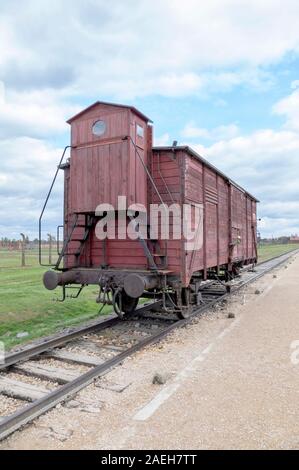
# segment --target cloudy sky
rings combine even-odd
[[[37,220],[62,149],[69,141],[69,130],[66,119],[97,100],[115,101],[136,106],[154,120],[156,144],[170,144],[175,138],[181,144],[188,144],[260,199],[259,215],[262,219],[260,229],[263,236],[299,234],[299,0],[156,0],[9,0],[0,0],[0,236],[19,237],[19,232],[24,231],[32,237],[37,235]],[[59,222],[62,192],[59,183],[50,204],[45,230],[50,230]]]

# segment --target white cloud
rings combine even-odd
[[[285,127],[294,130],[299,130],[299,89],[295,89],[290,95],[284,98],[274,105],[273,110],[275,114],[284,116],[287,120],[286,121]],[[298,83],[299,85],[299,80]]]
[[[220,98],[218,99],[216,99],[213,104],[214,104],[214,106],[222,108],[220,107],[226,107],[228,105],[227,101],[223,100],[225,99]]]
[[[0,173],[0,230],[1,236],[19,237],[19,233],[23,230],[32,237],[36,236],[38,228],[37,224],[41,209],[51,183],[62,149],[52,147],[40,140],[25,137],[0,141],[1,168]],[[49,227],[53,229],[61,220],[62,182],[63,175],[61,171],[51,198],[45,218],[45,232]]]
[[[219,91],[225,92],[242,84],[262,90],[266,87],[272,86],[273,78],[264,68],[265,64],[279,60],[290,50],[297,51],[299,43],[299,33],[296,20],[299,9],[298,1],[287,0],[282,13],[278,1],[266,2],[253,1],[246,7],[232,0],[212,0],[208,2],[170,0],[149,2],[145,0],[123,2],[119,0],[108,3],[103,0],[64,0],[25,1],[1,2],[0,35],[0,138],[28,135],[32,137],[40,138],[66,131],[65,120],[79,109],[70,102],[83,97],[87,103],[96,97],[130,101],[140,96],[159,95],[170,97],[201,96]],[[218,107],[226,103],[222,97],[218,102]],[[2,89],[5,82],[6,95]],[[254,23],[254,36],[251,30]]]
[[[156,138],[155,136],[154,139],[154,145],[157,146],[166,146],[171,144],[170,139],[170,135],[167,133],[166,133]]]
[[[58,96],[50,90],[19,92],[5,89],[3,82],[0,82],[0,138],[15,137],[27,135],[38,137],[42,137],[67,131],[69,126],[65,123],[66,119],[75,114],[78,110],[77,106],[67,104]]]
[[[0,174],[0,223],[10,226],[17,234],[16,220],[32,231],[61,150],[41,140],[62,134],[69,129],[64,121],[80,109],[73,102],[92,102],[95,97],[131,101],[138,97],[157,95],[170,97],[203,96],[231,91],[234,87],[245,86],[261,91],[272,86],[275,80],[266,66],[279,62],[287,53],[299,54],[299,30],[298,26],[299,4],[298,0],[285,0],[282,9],[280,0],[252,0],[246,3],[233,0],[211,0],[207,2],[171,0],[132,0],[108,2],[104,0],[47,0],[39,1],[0,0],[1,9],[0,26],[0,140],[1,163]],[[262,199],[265,220],[269,219],[277,232],[299,225],[296,207],[287,203],[299,199],[298,165],[299,93],[297,81],[293,81],[291,94],[275,105],[272,111],[286,120],[285,128],[277,131],[266,129],[242,136],[236,124],[221,125],[209,130],[190,122],[183,131],[184,139],[208,139],[212,144],[196,145],[199,151]],[[171,136],[164,134],[156,139],[156,144],[171,144]],[[50,218],[55,218],[55,207],[61,207],[61,200],[51,202]],[[217,106],[226,106],[225,98],[216,96],[211,101]],[[275,216],[278,210],[283,213],[280,219]]]
[[[84,92],[88,94],[121,96],[129,98],[156,93],[168,96],[180,96],[201,92],[203,88],[225,90],[241,83],[259,87],[271,85],[272,79],[263,69],[266,65],[280,60],[287,52],[299,50],[299,33],[297,22],[299,7],[297,0],[285,0],[283,10],[279,0],[264,1],[252,0],[246,4],[232,0],[212,0],[208,2],[169,0],[136,1],[132,0],[108,2],[101,0],[71,0],[46,0],[39,2],[32,0],[21,3],[17,0],[1,2],[2,16],[0,27],[1,34],[0,75],[7,85],[18,89],[34,87],[59,89],[66,88],[73,94]]]
[[[276,131],[269,129],[264,129],[245,136],[240,136],[216,142],[209,146],[197,145],[193,146],[202,156],[207,158],[210,162],[227,174],[260,200],[259,209],[259,214],[264,221],[261,225],[262,236],[272,236],[289,235],[299,230],[299,133],[284,130]]]
[[[272,238],[283,236],[289,236],[298,233],[298,219],[292,220],[288,218],[284,218],[280,217],[275,219],[265,216],[258,224],[258,228],[261,234],[262,238]]]
[[[210,130],[203,128],[197,127],[193,120],[192,122],[187,123],[183,130],[182,129],[181,135],[186,138],[201,138],[209,140],[223,140],[233,138],[239,134],[239,129],[237,125],[233,124],[226,125],[222,125]]]
[[[111,79],[107,76],[103,77],[99,71],[94,71],[95,76],[99,75],[98,80],[102,82],[101,90],[104,95],[114,95],[116,98],[130,100],[139,96],[158,95],[169,97],[180,97],[199,93],[200,91],[204,89],[205,83],[204,79],[200,75],[193,73],[171,73],[167,72],[156,76],[143,76],[142,72],[136,71],[134,78],[128,75],[123,76],[118,74],[111,74]],[[87,86],[84,80],[81,86],[82,88]]]

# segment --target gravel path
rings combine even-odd
[[[242,449],[251,448],[299,448],[299,366],[291,362],[292,342],[299,339],[299,255],[286,265],[267,275],[227,302],[223,308],[218,307],[186,328],[176,331],[162,343],[139,353],[98,381],[81,392],[66,407],[61,405],[3,442],[0,448],[5,449],[43,448],[50,449],[124,449],[129,448],[164,449],[220,449],[225,448]],[[159,373],[166,383],[162,385],[152,384],[155,373]]]

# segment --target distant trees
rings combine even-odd
[[[261,238],[260,241],[261,244],[289,244],[290,242],[290,237],[286,236],[280,236],[282,237],[270,238]]]
[[[2,237],[0,242],[0,246],[1,248],[12,249],[19,249],[20,240],[11,239],[7,237]]]
[[[13,238],[4,237],[0,237],[0,248],[2,248],[14,250],[20,250],[21,248],[21,241],[23,240],[17,240]],[[29,239],[28,235],[25,235],[25,241],[26,249],[30,249],[38,247],[39,242],[38,238],[36,238],[32,240]],[[42,245],[48,245],[49,243],[49,237],[46,239],[42,239]],[[55,237],[51,235],[51,243],[55,243],[56,242],[56,238]]]

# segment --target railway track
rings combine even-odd
[[[167,316],[159,312],[159,302],[145,303],[123,321],[113,315],[87,326],[77,329],[29,346],[6,357],[4,364],[0,364],[0,404],[1,396],[13,403],[15,410],[7,416],[0,418],[0,441],[18,429],[57,405],[67,400],[96,379],[102,376],[129,356],[149,345],[158,342],[173,330],[187,324],[194,316],[199,315],[224,299],[283,263],[299,251],[296,250],[259,264],[252,270],[245,271],[240,279],[233,280],[230,294],[224,285],[216,281],[205,283],[201,289],[202,303],[188,319],[179,320],[174,316]]]

